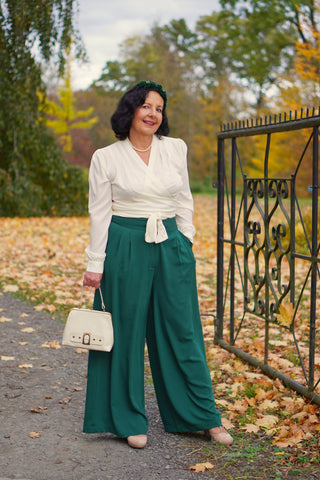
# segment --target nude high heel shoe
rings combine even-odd
[[[215,427],[204,431],[206,437],[210,438],[223,445],[228,446],[232,445],[233,441],[232,437],[226,430],[223,426],[219,426],[221,427]]]
[[[147,435],[141,434],[139,435],[134,435],[127,437],[127,441],[129,446],[133,448],[143,448],[146,446],[147,440]]]

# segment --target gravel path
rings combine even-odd
[[[0,432],[0,479],[57,480],[85,479],[90,480],[180,480],[199,479],[199,474],[190,471],[189,467],[202,460],[195,451],[207,443],[202,434],[179,435],[166,433],[161,422],[151,381],[148,375],[146,381],[146,405],[149,422],[148,444],[144,450],[136,450],[129,447],[125,440],[106,434],[82,434],[82,427],[86,379],[87,353],[77,353],[74,349],[66,347],[55,349],[55,341],[61,341],[63,325],[46,314],[35,310],[32,306],[7,294],[0,294]],[[207,471],[200,474],[202,479],[219,480],[213,472]]]

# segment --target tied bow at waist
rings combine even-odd
[[[145,235],[145,241],[148,243],[160,243],[168,239],[168,235],[165,227],[163,223],[161,218],[156,214],[152,214],[148,219],[147,221]]]

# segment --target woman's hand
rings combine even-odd
[[[90,272],[86,271],[84,276],[83,283],[84,286],[88,286],[93,287],[96,289],[98,289],[100,287],[100,283],[102,278],[102,274],[98,273]]]

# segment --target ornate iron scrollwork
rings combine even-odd
[[[262,288],[265,284],[269,290],[268,310],[271,314],[271,319],[275,320],[281,302],[290,289],[290,272],[284,272],[283,263],[290,252],[290,226],[286,209],[282,201],[289,196],[288,180],[282,179],[270,179],[266,182],[268,197],[274,201],[269,210],[267,202],[262,205],[261,199],[264,199],[264,185],[262,179],[248,179],[246,191],[249,201],[245,215],[245,237],[246,241],[245,250],[245,279],[250,285],[254,300],[254,307],[248,306],[250,302],[246,300],[245,309],[262,317],[266,313],[265,293]]]

